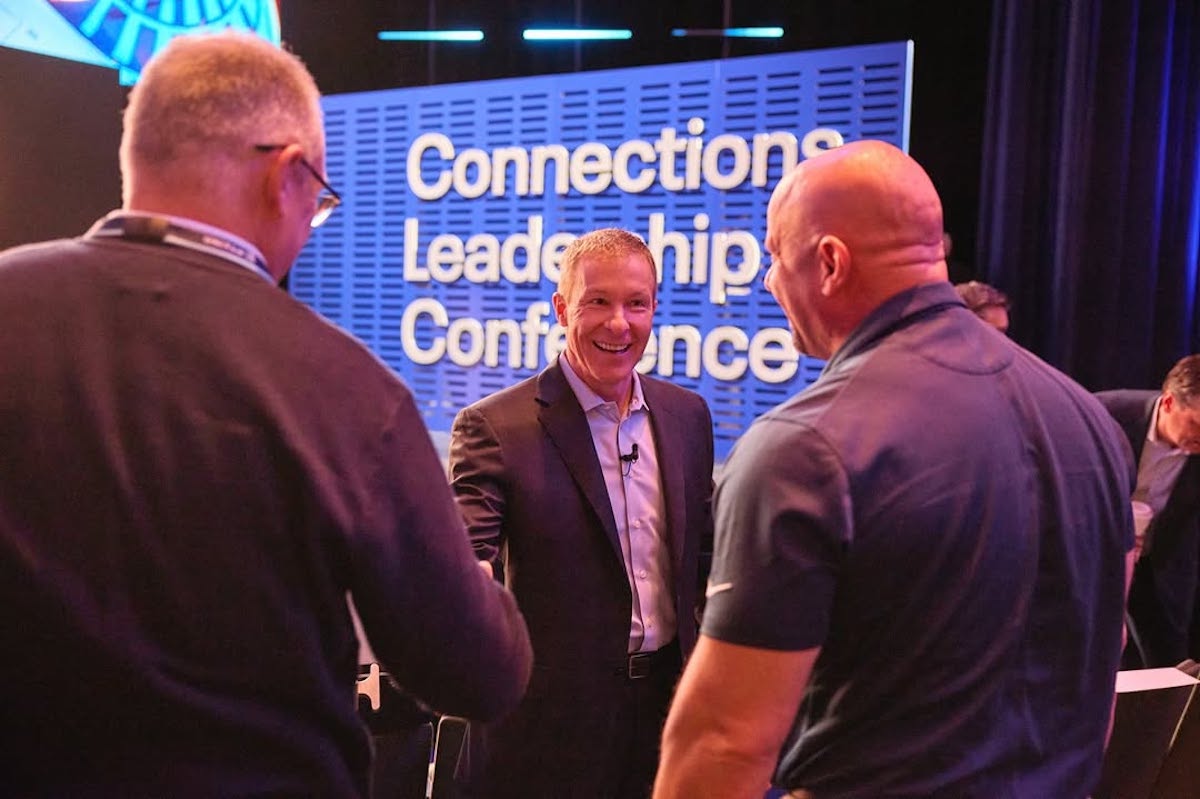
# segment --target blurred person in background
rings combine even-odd
[[[1131,499],[1148,505],[1152,517],[1145,531],[1142,552],[1135,569],[1129,600],[1131,639],[1125,653],[1124,668],[1173,667],[1187,659],[1200,660],[1200,355],[1193,354],[1180,359],[1167,374],[1160,390],[1120,390],[1099,392],[1096,396],[1125,432],[1134,454],[1137,478]]]
[[[1009,312],[1010,304],[1007,296],[999,290],[985,283],[977,281],[955,284],[954,288],[969,309],[986,322],[1003,333],[1007,333],[1009,325]]]

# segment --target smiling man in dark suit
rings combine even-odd
[[[1137,465],[1137,483],[1132,499],[1147,503],[1153,512],[1130,590],[1129,607],[1132,636],[1122,664],[1127,668],[1171,667],[1189,658],[1200,659],[1200,613],[1196,612],[1200,596],[1200,355],[1190,355],[1178,361],[1165,378],[1161,392],[1130,390],[1100,392],[1097,397],[1128,435]]]
[[[455,421],[450,451],[452,482],[478,556],[492,564],[516,596],[530,627],[536,664],[527,698],[513,715],[489,731],[486,756],[473,791],[490,797],[646,797],[652,784],[658,757],[658,739],[675,682],[697,636],[696,610],[711,548],[712,420],[704,400],[693,392],[634,372],[651,335],[658,278],[651,253],[640,238],[623,230],[603,229],[581,236],[564,252],[560,281],[553,300],[558,322],[566,331],[566,351],[540,374],[464,409]]]

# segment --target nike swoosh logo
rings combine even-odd
[[[706,585],[705,596],[707,599],[719,593],[733,589],[733,582],[726,582],[714,585],[710,582]]]

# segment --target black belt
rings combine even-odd
[[[669,644],[657,650],[649,652],[638,652],[628,655],[625,665],[617,669],[616,674],[625,676],[631,680],[638,680],[661,674],[667,671],[677,672],[681,665],[681,659],[678,638]]]

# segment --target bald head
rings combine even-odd
[[[772,199],[772,206],[778,205],[782,218],[806,222],[811,232],[838,236],[858,257],[880,267],[944,263],[942,207],[931,180],[918,163],[892,144],[878,141],[861,141],[848,144],[801,163],[797,168],[783,178]]]
[[[768,273],[768,287],[787,311],[801,350],[817,357],[828,357],[863,318],[891,296],[918,285],[946,280],[941,204],[935,188],[922,167],[900,149],[881,141],[853,142],[802,162],[780,181],[769,204],[767,246],[780,269]]]

